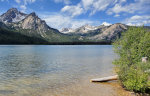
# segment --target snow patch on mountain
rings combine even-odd
[[[27,14],[22,13],[15,8],[12,8],[10,9],[5,13],[0,16],[0,21],[6,24],[7,23],[16,23],[24,19],[27,15]]]
[[[95,30],[99,28],[96,26],[92,26],[87,24],[87,25],[82,26],[76,29],[68,28],[64,28],[60,30],[60,32],[65,34],[72,33],[87,33],[89,31]]]
[[[18,14],[16,14],[16,17],[12,19],[12,22],[18,22],[24,19],[26,16]]]
[[[113,24],[106,22],[104,22],[100,25],[109,26]]]

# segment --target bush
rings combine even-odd
[[[141,60],[142,57],[146,57],[150,58],[150,32],[142,27],[132,27],[128,29],[127,32],[123,33],[121,38],[116,40],[113,45],[116,53],[119,55],[119,58],[113,62],[115,64],[119,71],[117,72],[119,76],[119,78],[123,85],[126,89],[131,90],[137,92],[144,92],[149,88],[149,84],[148,77],[150,76],[147,70],[149,70],[150,68],[150,64],[148,60],[148,63],[142,63]]]

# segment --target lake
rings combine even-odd
[[[100,77],[114,75],[112,61],[117,57],[114,53],[111,45],[1,45],[0,48],[0,96],[112,96],[108,94],[116,94],[115,90],[112,90],[114,85],[108,84],[103,84],[89,83],[90,79]]]

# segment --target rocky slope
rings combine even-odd
[[[76,29],[69,28],[65,28],[60,31],[61,32],[67,34],[72,34],[81,35],[85,35],[89,33],[92,33],[90,32],[98,29],[99,28],[95,26],[85,25],[83,26],[82,26]]]
[[[93,40],[97,41],[104,40],[113,40],[117,37],[121,35],[121,33],[125,31],[126,29],[127,31],[128,26],[120,23],[115,23],[117,24],[107,25],[107,26],[103,24],[100,26],[96,26],[96,27],[88,25],[86,25],[76,29],[71,29],[71,32],[70,29],[66,29],[62,31],[60,32],[62,32],[69,35],[78,35],[86,38],[87,39],[92,40],[93,42]]]
[[[128,29],[128,26],[120,23],[115,23],[117,24],[114,24],[105,29],[103,32],[95,36],[89,38],[89,39],[96,40],[107,40],[112,41],[110,40],[115,40],[116,38],[121,36],[121,33]]]
[[[48,26],[45,21],[40,19],[36,14],[35,12],[29,13],[31,14],[26,14],[19,11],[15,8],[12,8],[10,9],[5,13],[0,16],[0,22],[4,23],[7,27],[11,28],[18,31],[23,34],[26,35],[33,37],[39,37],[44,38],[46,39],[51,37],[49,36],[46,35],[48,34],[55,34],[55,33],[60,35],[63,33],[61,33],[56,29],[54,29]]]
[[[28,15],[19,11],[15,8],[12,8],[10,9],[5,13],[0,16],[0,21],[6,24],[14,22],[14,23],[17,22],[18,22],[24,19],[24,18]]]
[[[44,20],[41,20],[34,12],[30,14],[25,17],[24,19],[17,23],[13,25],[15,28],[23,29],[27,29],[31,31],[29,32],[37,32],[37,35],[38,33],[41,37],[45,38],[46,36],[46,32],[53,31],[54,32],[58,32],[58,30],[54,29],[49,27]]]

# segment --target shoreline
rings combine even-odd
[[[112,42],[108,42],[110,41],[106,42],[105,41],[103,42],[55,42],[43,43],[45,42],[41,43],[36,43],[38,44],[34,43],[0,43],[0,45],[112,45]]]

